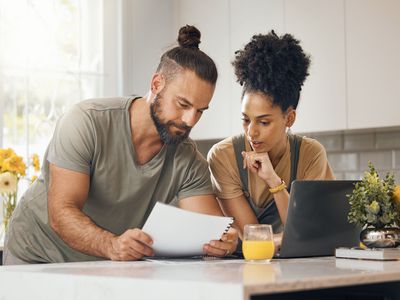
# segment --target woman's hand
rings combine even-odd
[[[243,159],[243,168],[247,168],[251,171],[255,173],[271,187],[277,186],[281,183],[281,179],[277,175],[272,165],[271,161],[267,152],[259,153],[252,151],[247,152],[243,151],[242,153]]]
[[[204,245],[203,250],[207,255],[221,257],[227,256],[235,252],[237,247],[238,241],[238,231],[235,229],[231,227],[227,232],[223,234],[220,240],[211,240],[208,244]]]

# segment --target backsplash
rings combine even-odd
[[[384,177],[388,171],[394,172],[397,183],[400,183],[400,128],[392,128],[388,129],[383,129],[356,131],[345,131],[325,133],[309,133],[304,135],[318,140],[326,149],[329,161],[337,179],[359,179],[368,168],[368,161],[372,162],[381,177]],[[196,142],[201,153],[206,157],[208,150],[220,140],[198,140]]]

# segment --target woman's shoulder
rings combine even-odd
[[[305,179],[314,180],[318,179],[322,180],[329,179],[333,179],[334,177],[332,170],[329,164],[327,155],[326,151],[324,147],[320,142],[313,138],[303,137],[303,141],[300,148],[300,156],[298,168],[298,179]]]
[[[325,149],[323,145],[317,140],[309,137],[303,136],[300,149],[302,150],[300,151],[307,155],[315,155],[322,152],[325,152]]]

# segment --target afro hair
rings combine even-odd
[[[310,63],[310,59],[308,55],[304,53],[298,41],[291,34],[285,34],[279,38],[273,30],[265,35],[254,35],[251,40],[243,49],[235,52],[235,59],[233,63],[237,80],[243,87],[243,95],[247,92],[261,92],[271,97],[273,104],[279,106],[284,112],[290,107],[296,109],[299,101],[301,88],[308,74],[308,70]]]

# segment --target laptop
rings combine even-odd
[[[351,247],[358,246],[359,242],[359,235],[361,228],[349,223],[347,217],[350,207],[346,195],[351,193],[357,181],[349,180],[319,180],[315,181],[305,180],[304,181],[294,180],[291,186],[287,220],[284,229],[281,247],[275,258],[315,257],[316,256],[334,256],[336,247]]]

